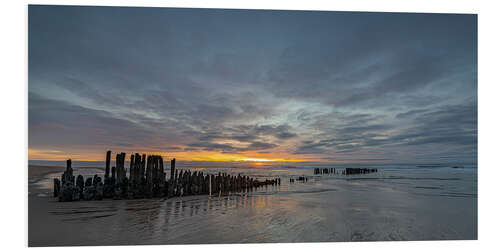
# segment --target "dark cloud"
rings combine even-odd
[[[334,36],[315,42],[307,41],[300,45],[285,49],[276,65],[270,71],[270,79],[274,84],[270,90],[282,97],[314,100],[341,107],[376,105],[381,106],[400,104],[410,105],[418,99],[427,97],[413,97],[414,100],[401,99],[399,104],[394,95],[424,91],[428,85],[435,84],[451,75],[458,74],[464,70],[474,71],[476,67],[476,31],[473,27],[476,21],[474,16],[449,15],[445,16],[429,16],[429,20],[422,15],[388,14],[383,17],[379,15],[366,15],[354,29],[341,38]],[[453,28],[446,29],[444,25],[448,25],[455,22]],[[460,29],[457,25],[462,25],[470,29]],[[347,19],[355,23],[359,22],[347,17]],[[428,25],[432,25],[433,29],[427,29]],[[442,34],[436,34],[438,29]],[[357,16],[352,14],[353,19]]]
[[[200,142],[188,144],[190,150],[199,149],[210,151],[218,151],[224,153],[239,153],[247,151],[253,151],[270,149],[278,146],[275,144],[263,142],[256,141],[244,147],[233,146],[229,144],[225,144],[208,142]]]
[[[415,125],[409,129],[403,134],[396,138],[410,145],[433,144],[447,144],[468,146],[472,148],[477,148],[477,106],[476,102],[471,104],[467,104],[451,106],[446,106],[436,110],[431,110],[415,117],[411,123]]]
[[[397,118],[405,119],[413,117],[421,113],[422,113],[430,111],[426,109],[414,109],[416,110],[412,110],[405,112],[397,114],[396,117]]]
[[[285,124],[277,126],[269,125],[242,125],[231,127],[227,127],[203,131],[184,131],[184,134],[196,137],[199,142],[190,144],[188,146],[197,148],[201,148],[205,150],[213,150],[225,152],[251,151],[264,150],[277,147],[278,145],[272,142],[275,141],[286,140],[297,136],[297,134],[290,132],[291,126]],[[246,146],[233,146],[230,142],[225,144],[215,143],[217,141],[225,141],[235,141],[239,143],[249,144]]]
[[[43,98],[30,92],[28,109],[29,121],[29,146],[57,145],[71,145],[75,144],[90,145],[88,144],[103,145],[111,144],[118,145],[133,145],[136,141],[141,143],[152,136],[139,125],[116,117],[111,113],[106,111],[86,108],[63,101],[52,100]]]
[[[260,142],[256,141],[258,142],[253,142],[246,148],[249,150],[261,150],[270,149],[276,147],[277,147],[277,145],[272,143]]]
[[[212,143],[210,142],[197,142],[195,143],[188,144],[189,147],[195,149],[193,148],[197,148],[205,150],[212,151],[231,152],[237,152],[241,149],[227,144]]]
[[[410,152],[415,151],[415,147],[424,145],[429,146],[433,146],[436,150],[448,147],[449,149],[462,150],[466,152],[477,152],[477,104],[473,103],[463,104],[445,106],[434,110],[418,109],[409,111],[398,115],[400,119],[410,119],[409,125],[400,128],[385,124],[379,124],[366,126],[350,127],[340,127],[335,130],[339,132],[329,138],[325,139],[310,141],[304,141],[295,153],[300,154],[321,154],[338,153],[361,152],[376,148],[408,148]]]

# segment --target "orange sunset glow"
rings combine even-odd
[[[144,150],[146,151],[119,150],[114,152],[115,153],[119,152],[136,153],[144,153],[161,155],[167,158],[175,158],[178,160],[183,161],[226,162],[265,162],[269,163],[290,162],[300,162],[306,159],[292,158],[291,156],[283,155],[260,154],[256,153],[240,154],[225,154],[213,151],[191,152],[170,152],[172,153]],[[71,151],[49,150],[42,150],[28,149],[29,159],[34,160],[59,161],[63,161],[69,158],[73,159],[75,161],[103,161],[105,156],[103,149],[102,153],[96,153],[80,154]]]

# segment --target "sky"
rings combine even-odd
[[[30,5],[28,11],[28,152],[30,160],[62,160],[103,161],[107,149],[116,152],[151,152],[185,161],[210,162],[277,162],[281,164],[410,163],[477,164],[477,16],[469,14],[439,14],[202,9],[44,6]]]

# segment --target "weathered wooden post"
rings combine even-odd
[[[64,173],[64,180],[62,181],[67,182],[71,182],[73,178],[73,176],[72,163],[71,159],[68,159],[67,161],[67,165],[66,169]]]
[[[112,177],[111,177],[114,183],[116,180],[116,168],[114,165],[111,169]]]
[[[146,154],[142,154],[141,163],[141,168],[140,172],[141,180],[142,182],[142,180],[145,176],[145,172],[146,158]]]
[[[142,163],[143,159],[142,160],[142,155],[136,153],[134,159],[134,182],[137,187],[139,187],[142,181],[143,176],[141,174]]]
[[[116,172],[117,184],[121,185],[120,184],[124,181],[123,180],[126,176],[124,165],[126,154],[122,152],[123,153],[117,154],[116,159]]]
[[[106,163],[105,174],[105,178],[109,178],[110,170],[110,164],[111,156],[111,152],[109,149],[106,154]]]
[[[116,184],[120,184],[120,164],[121,160],[120,162],[121,154],[119,153],[116,154],[115,166],[116,180]]]
[[[171,161],[171,165],[170,178],[171,180],[175,179],[172,177],[174,177],[175,169],[175,159],[174,157]]]
[[[135,156],[136,155],[132,154],[130,156],[129,174],[129,180],[130,184],[133,184],[135,181],[134,177],[135,169],[135,161],[134,163]]]
[[[177,194],[179,187],[179,177],[180,177],[178,169],[175,170],[174,179],[174,186],[175,190],[174,191],[174,195],[177,196]]]
[[[101,177],[97,177],[96,179],[95,188],[96,192],[95,197],[96,200],[102,200],[103,196],[103,185]]]
[[[158,160],[159,168],[158,172],[159,184],[159,194],[163,195],[164,194],[166,179],[166,175],[164,171],[164,164],[162,156],[158,156]]]
[[[78,187],[80,195],[80,197],[82,197],[84,185],[84,179],[82,175],[78,175],[77,179],[76,180],[76,186]]]
[[[169,185],[168,192],[168,197],[172,197],[174,193],[175,181],[175,174],[174,176],[175,170],[175,158],[171,160],[170,173]]]
[[[56,178],[54,178],[54,191],[53,193],[54,197],[58,197],[59,195],[60,189],[61,187],[60,180]]]
[[[122,152],[121,163],[121,175],[122,183],[123,181],[126,177],[126,173],[125,164],[126,154]]]
[[[148,184],[152,183],[152,163],[153,165],[152,157],[150,154],[148,157],[147,155],[146,172],[146,181]]]
[[[209,182],[208,186],[209,192],[209,196],[213,195],[212,194],[212,175],[209,175],[208,182]]]
[[[162,175],[163,175],[164,171],[163,159],[160,155],[159,158],[159,170]]]
[[[85,187],[90,186],[92,186],[92,182],[93,178],[92,177],[88,177],[85,182]]]
[[[140,154],[136,153],[135,155],[134,164],[134,180],[136,184],[140,183],[141,179],[140,173],[141,163],[142,159]]]
[[[153,170],[153,158],[150,154],[148,157],[147,155],[146,170],[146,196],[149,197],[151,196],[152,192],[152,188],[153,182],[152,178]]]
[[[152,183],[152,192],[153,196],[155,196],[157,191],[158,181],[158,166],[157,157],[158,156],[154,155],[152,157],[152,165],[151,163],[152,171],[152,179],[151,177]]]

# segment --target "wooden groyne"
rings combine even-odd
[[[366,174],[371,173],[378,172],[378,168],[346,168],[342,170],[338,170],[335,168],[314,168],[314,173],[315,175],[334,174],[350,175],[359,174]]]
[[[261,180],[240,175],[230,175],[225,173],[211,174],[205,174],[199,171],[181,170],[175,169],[175,158],[170,161],[170,177],[167,181],[163,157],[158,155],[134,154],[130,155],[130,163],[128,177],[125,167],[125,153],[116,154],[116,165],[110,168],[111,152],[107,150],[105,172],[103,179],[97,174],[84,180],[83,175],[74,176],[71,159],[67,160],[67,166],[60,179],[55,178],[53,195],[60,201],[99,200],[108,198],[113,199],[134,199],[160,197],[166,198],[191,195],[217,195],[240,192],[250,192],[259,187],[270,185],[281,185],[280,178]]]
[[[347,168],[344,170],[344,174],[347,175],[360,174],[364,174],[373,173],[379,171],[375,168]]]
[[[315,175],[322,174],[337,174],[337,170],[334,168],[314,168],[314,173]]]
[[[296,181],[303,182],[303,183],[308,181],[308,177],[304,176],[300,176],[296,178],[291,178],[289,179],[290,183],[294,183]]]

